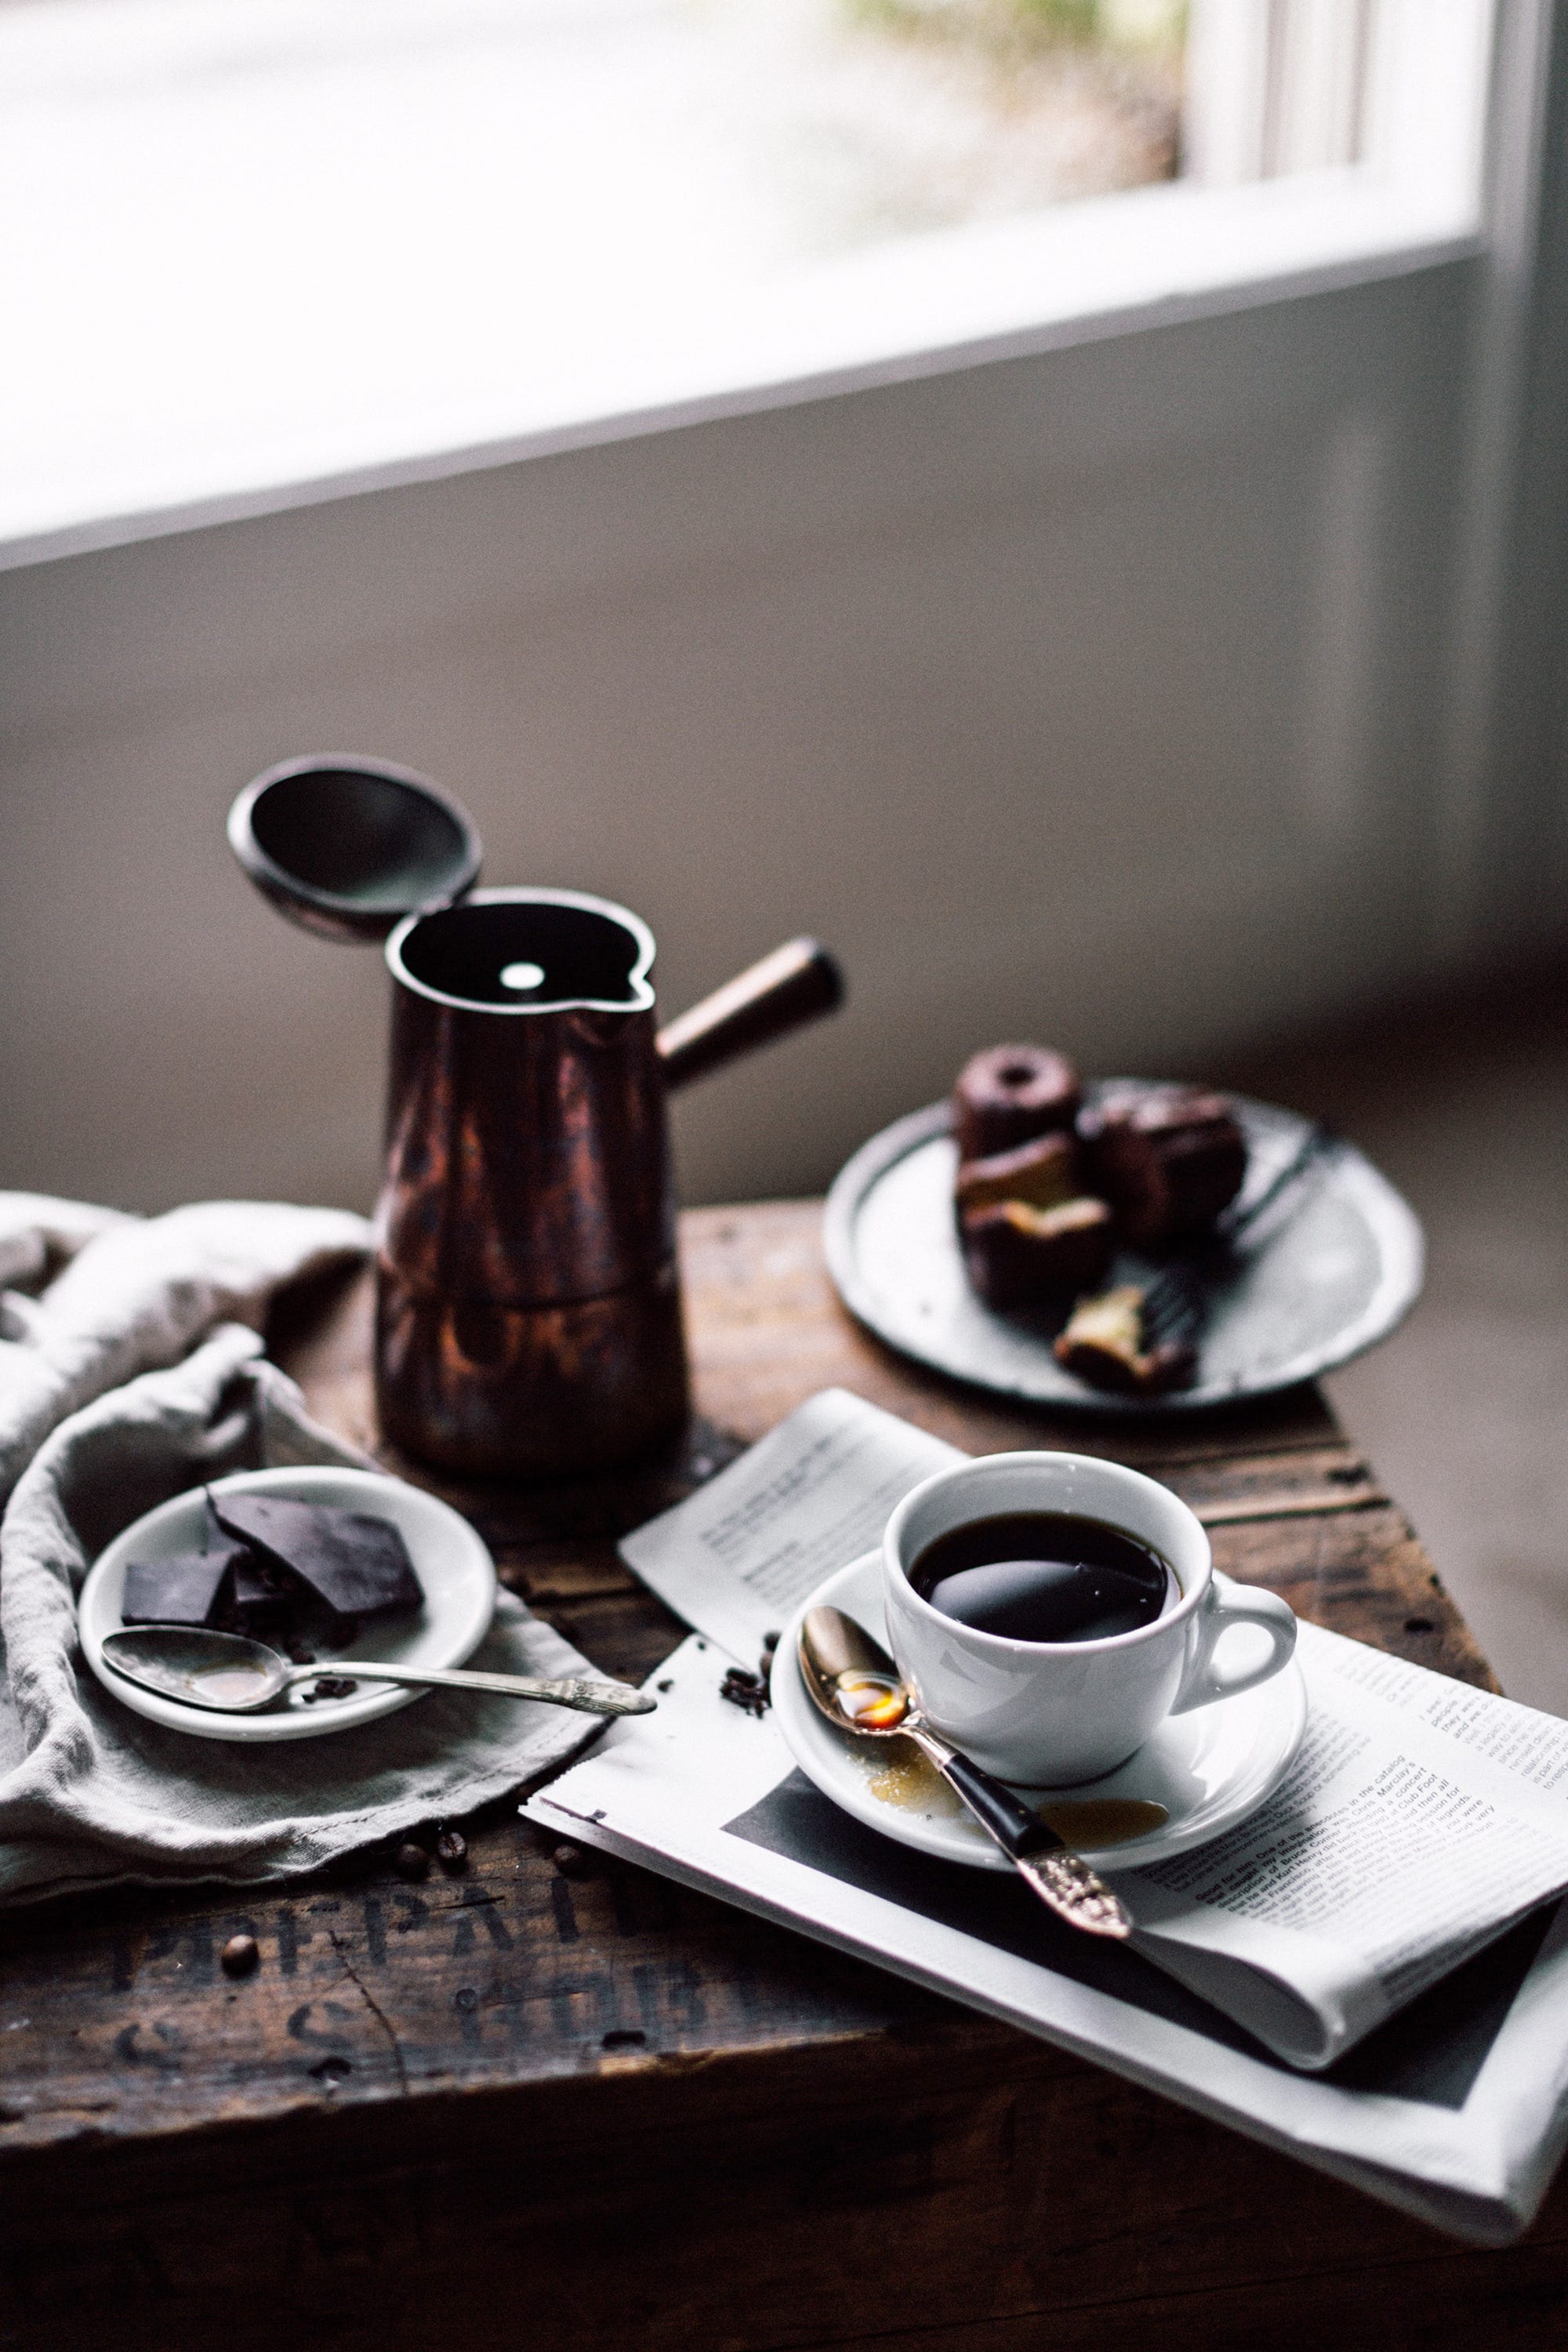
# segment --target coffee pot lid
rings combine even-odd
[[[270,767],[244,788],[230,808],[227,829],[231,847],[249,878],[281,912],[319,936],[347,942],[381,941],[408,913],[450,905],[471,890],[480,872],[482,843],[466,810],[440,786],[409,768],[375,758],[331,754],[299,757]]]

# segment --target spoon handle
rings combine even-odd
[[[605,1716],[634,1716],[654,1711],[658,1702],[650,1696],[625,1684],[576,1677],[547,1678],[457,1669],[442,1670],[348,1659],[298,1667],[289,1675],[290,1684],[313,1681],[322,1675],[351,1675],[355,1679],[482,1691],[565,1706],[579,1711]]]
[[[1080,1857],[1005,1785],[950,1746],[920,1718],[910,1716],[899,1728],[919,1747],[1047,1907],[1077,1929],[1121,1939],[1131,1934],[1132,1921],[1119,1899]]]

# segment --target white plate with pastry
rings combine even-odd
[[[946,1100],[907,1116],[871,1139],[843,1168],[827,1196],[823,1239],[828,1268],[846,1307],[877,1337],[903,1354],[973,1385],[1041,1405],[1113,1416],[1177,1413],[1261,1397],[1321,1376],[1386,1338],[1419,1297],[1425,1263],[1422,1227],[1405,1202],[1359,1150],[1332,1138],[1232,1253],[1215,1252],[1204,1269],[1205,1312],[1192,1384],[1154,1394],[1127,1394],[1091,1386],[1058,1364],[1052,1348],[1062,1313],[994,1313],[972,1288],[960,1246],[952,1197],[957,1157]],[[1313,1130],[1292,1112],[1240,1097],[1233,1105],[1247,1147],[1247,1172],[1235,1207],[1243,1214],[1300,1152]],[[1119,1250],[1105,1285],[1150,1285],[1161,1261]],[[1087,1101],[1150,1082],[1112,1080],[1084,1087]]]

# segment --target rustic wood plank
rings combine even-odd
[[[1527,2246],[1500,2256],[1458,2252],[1345,2189],[1010,2030],[642,1872],[604,1864],[571,1880],[509,1803],[474,1822],[468,1873],[405,1886],[377,1853],[281,1889],[126,1893],[53,1904],[0,1925],[0,2346],[54,2345],[74,2326],[103,2347],[274,2345],[279,2329],[358,2352],[416,2344],[460,2321],[465,2352],[526,2338],[533,2347],[889,2345],[982,2352],[1019,2345],[1302,2346],[1362,2341],[1345,2315],[1376,2299],[1379,2344],[1482,2342],[1500,2315],[1524,2352],[1560,2341],[1568,2295],[1568,2201],[1560,2189]],[[524,1488],[433,1481],[480,1527],[508,1581],[612,1672],[648,1673],[683,1630],[624,1570],[615,1538],[692,1487],[819,1386],[839,1383],[974,1452],[1039,1444],[1121,1455],[1168,1481],[1208,1522],[1222,1569],[1283,1591],[1302,1614],[1479,1684],[1489,1674],[1408,1525],[1315,1392],[1144,1426],[1018,1411],[903,1363],[839,1309],[821,1265],[816,1203],[778,1203],[687,1216],[682,1234],[698,1419],[666,1458],[615,1477]],[[366,1281],[285,1300],[270,1338],[323,1421],[374,1450]],[[258,1976],[231,1985],[214,1954],[241,1927],[263,1947]]]
[[[597,2075],[430,2100],[412,2135],[395,2104],[232,2127],[142,2154],[128,2145],[98,2160],[90,2213],[72,2200],[81,2167],[70,2151],[42,2160],[6,2212],[0,2276],[0,2344],[42,2344],[63,2326],[105,2352],[148,2345],[274,2347],[281,2333],[359,2352],[425,2343],[436,2328],[470,2352],[525,2342],[537,2352],[700,2346],[902,2345],[910,2352],[1005,2352],[1013,2346],[1227,2347],[1479,2344],[1542,2352],[1563,2341],[1568,2199],[1555,2192],[1529,2245],[1492,2255],[1457,2251],[1328,2179],[1021,2038],[963,2019],[894,2039],[847,2038],[819,2063],[782,2048],[697,2066],[626,2062]]]

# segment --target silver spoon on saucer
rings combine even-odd
[[[798,1641],[799,1659],[806,1691],[822,1713],[840,1730],[871,1738],[906,1738],[913,1743],[941,1774],[1047,1907],[1068,1924],[1089,1934],[1126,1938],[1134,1924],[1120,1901],[1059,1833],[1026,1807],[1008,1788],[956,1750],[925,1719],[915,1695],[900,1676],[895,1663],[860,1625],[837,1608],[820,1606],[806,1612]],[[1151,1814],[1163,1811],[1153,1806],[1135,1809]]]
[[[273,1706],[292,1685],[321,1681],[377,1682],[486,1692],[606,1716],[633,1716],[654,1711],[658,1701],[639,1690],[619,1683],[576,1677],[547,1678],[463,1669],[443,1669],[366,1661],[356,1657],[297,1665],[263,1643],[243,1635],[195,1627],[149,1624],[114,1631],[101,1643],[103,1660],[118,1675],[163,1696],[217,1713],[253,1714]]]

